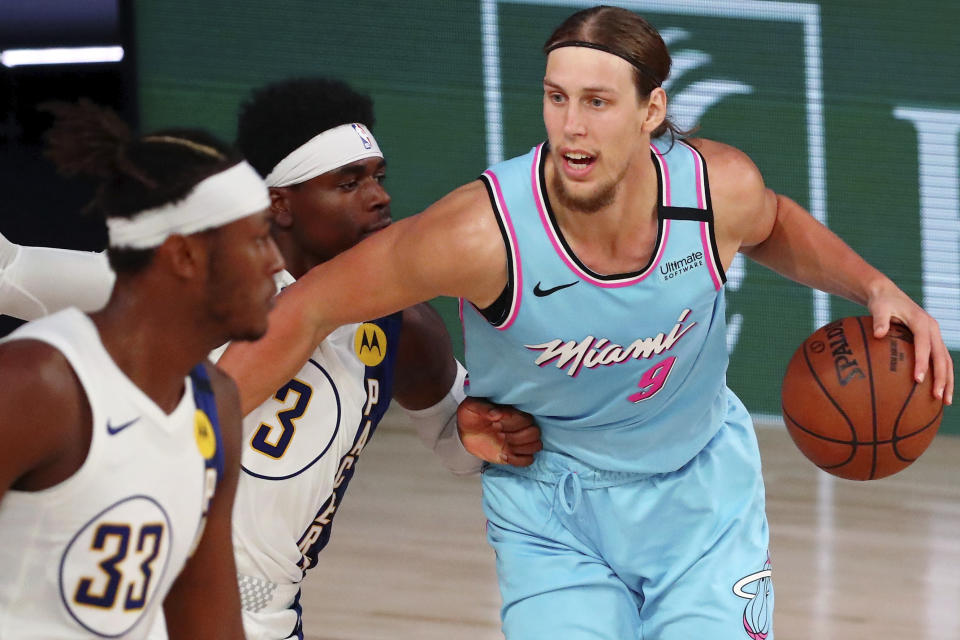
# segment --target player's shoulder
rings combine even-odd
[[[478,179],[460,186],[449,193],[429,207],[427,211],[436,210],[449,214],[464,216],[474,213],[482,213],[490,208],[490,204],[486,188],[482,182]]]
[[[13,449],[24,449],[23,456],[37,461],[46,460],[62,449],[75,443],[84,425],[90,418],[90,406],[84,388],[67,358],[55,347],[41,340],[23,339],[0,344],[0,415],[17,418],[0,420],[0,433]]]
[[[704,138],[692,138],[685,141],[699,151],[703,156],[706,163],[709,177],[711,195],[715,203],[721,205],[748,201],[761,195],[765,187],[761,173],[750,157],[740,149],[724,143]]]
[[[496,251],[502,251],[500,230],[487,189],[480,180],[474,180],[457,188],[426,209],[418,222],[427,225],[445,239],[447,247],[461,255],[471,255],[477,261],[482,261],[490,253],[495,261],[501,257]]]
[[[19,398],[25,410],[53,410],[62,405],[68,406],[85,397],[82,385],[67,357],[56,347],[42,340],[30,339],[19,339],[0,344],[0,393],[3,397],[15,400]],[[29,401],[35,397],[44,399],[43,406],[32,406]]]

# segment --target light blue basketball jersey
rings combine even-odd
[[[482,175],[505,239],[510,273],[500,317],[490,320],[475,307],[461,301],[470,395],[514,406],[536,416],[545,450],[563,453],[597,469],[639,473],[662,473],[680,468],[707,444],[723,423],[727,408],[724,275],[716,247],[706,166],[700,153],[685,142],[660,139],[651,144],[651,160],[658,175],[658,237],[649,263],[638,272],[601,276],[580,262],[565,240],[548,201],[544,172],[547,149],[542,144],[525,155],[493,166]]]

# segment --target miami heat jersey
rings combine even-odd
[[[32,339],[48,343],[63,353],[82,385],[92,413],[92,437],[87,457],[78,471],[56,486],[37,492],[7,491],[0,503],[0,631],[0,638],[32,639],[109,637],[114,638],[144,638],[153,619],[161,613],[163,600],[202,535],[208,507],[223,468],[221,439],[210,383],[202,364],[185,381],[183,397],[174,411],[168,415],[141,391],[116,365],[103,346],[94,323],[77,309],[68,309],[20,327],[5,340]]]
[[[301,370],[270,399],[245,417],[241,476],[234,509],[234,540],[244,611],[244,628],[249,638],[285,638],[299,623],[299,605],[295,603],[303,576],[317,561],[317,555],[329,540],[333,520],[362,452],[391,401],[393,369],[401,325],[400,313],[377,320],[340,327],[321,343]],[[293,282],[287,274],[284,283]]]
[[[652,142],[649,156],[658,177],[658,233],[649,263],[636,273],[597,274],[580,261],[564,238],[548,199],[545,180],[546,145],[540,145],[523,156],[496,165],[482,175],[505,240],[509,265],[509,280],[501,316],[488,319],[470,304],[461,304],[470,395],[512,405],[536,416],[545,450],[563,452],[597,469],[654,474],[678,469],[704,447],[723,422],[727,404],[725,375],[728,359],[725,341],[724,273],[716,249],[706,164],[698,151],[684,142],[661,139]]]

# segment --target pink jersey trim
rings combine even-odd
[[[531,182],[535,203],[544,229],[555,251],[567,267],[579,278],[595,286],[603,288],[618,288],[632,285],[641,282],[654,272],[664,252],[669,232],[669,220],[663,220],[662,237],[657,248],[657,253],[647,269],[639,275],[628,279],[618,280],[600,280],[582,269],[571,258],[564,249],[555,230],[551,224],[546,211],[545,201],[540,184],[538,171],[542,158],[543,143],[536,148],[531,169]]]
[[[719,290],[722,286],[719,270],[714,260],[714,253],[709,231],[709,223],[701,222],[701,239],[710,275],[716,290]],[[705,192],[705,187],[703,179],[703,157],[693,147],[681,141],[681,144],[689,150],[693,157],[694,161],[695,178],[698,208],[702,209],[706,209],[706,205],[704,196]]]
[[[695,178],[698,209],[706,209],[704,194],[705,191],[703,182],[702,161],[700,154],[689,145],[681,141],[680,144],[688,149],[691,153],[694,159]]]
[[[483,173],[490,181],[494,188],[494,195],[499,215],[506,227],[510,246],[506,248],[511,252],[514,272],[513,276],[514,285],[510,311],[505,321],[498,325],[493,325],[499,330],[508,330],[517,317],[522,297],[523,284],[522,271],[516,234],[509,211],[504,199],[499,181],[494,173],[488,170]]]

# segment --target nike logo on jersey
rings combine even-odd
[[[536,297],[544,297],[566,288],[573,286],[579,282],[580,280],[546,289],[541,289],[539,281],[535,286],[533,292]]]
[[[129,421],[113,427],[108,419],[107,426],[107,431],[109,435],[115,435],[138,421],[140,418],[139,416]]]

